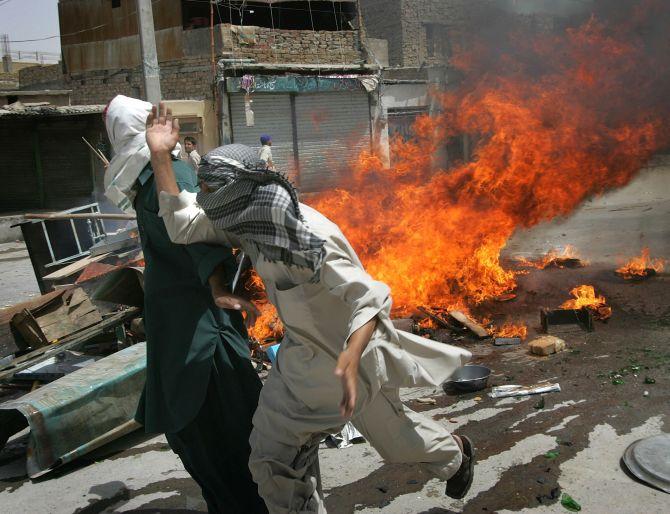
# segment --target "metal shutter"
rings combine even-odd
[[[300,172],[300,189],[305,192],[324,190],[337,184],[338,175],[349,173],[351,161],[356,159],[361,151],[370,148],[370,114],[368,96],[365,92],[337,92],[329,93],[300,94],[296,96],[296,110]]]
[[[90,154],[88,149],[81,141],[82,136],[89,136],[89,127],[87,121],[81,117],[73,117],[62,120],[54,120],[43,124],[39,127],[40,149],[44,179],[45,199],[45,206],[54,209],[66,209],[89,203],[93,196],[93,185]]]
[[[254,115],[254,126],[248,127],[246,121],[244,102],[244,94],[230,94],[230,108],[232,124],[232,142],[247,145],[260,150],[260,135],[266,133],[271,135],[273,160],[278,171],[286,172],[291,176],[295,176],[295,167],[293,147],[293,130],[290,98],[289,94],[272,94],[258,93],[251,96]]]
[[[33,137],[34,123],[15,119],[3,119],[0,125],[0,139],[3,143],[4,148],[0,155],[0,170],[2,174],[3,186],[0,190],[0,211],[16,211],[36,208],[40,208],[39,188],[34,154]]]

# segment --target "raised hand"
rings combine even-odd
[[[179,121],[175,117],[173,120],[171,109],[166,108],[165,104],[161,102],[158,108],[153,106],[152,111],[148,116],[146,124],[146,138],[148,146],[152,154],[169,154],[175,147],[179,140]]]

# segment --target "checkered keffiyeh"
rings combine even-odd
[[[296,190],[284,175],[265,169],[266,165],[258,157],[255,151],[246,145],[232,144],[216,148],[202,158],[198,171],[198,178],[207,184],[212,191],[207,193],[202,192],[197,195],[197,200],[215,227],[231,232],[255,245],[263,256],[271,261],[307,268],[314,272],[313,280],[318,280],[318,274],[325,254],[324,241],[311,232],[301,214]]]

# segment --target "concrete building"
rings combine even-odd
[[[163,98],[173,102],[188,133],[198,140],[201,154],[221,143],[238,142],[259,146],[259,135],[269,132],[273,137],[275,161],[298,181],[305,190],[318,190],[332,184],[336,179],[331,170],[338,168],[344,150],[370,148],[374,140],[370,118],[376,111],[376,82],[372,76],[377,68],[369,56],[359,31],[356,0],[300,1],[282,0],[236,1],[215,3],[174,0],[161,0],[160,8],[154,5],[154,22]],[[22,89],[71,89],[71,104],[105,104],[116,94],[143,97],[139,42],[134,0],[59,0],[59,14],[63,61],[60,65],[40,66],[23,71],[20,76]],[[253,85],[245,89],[250,79]]]

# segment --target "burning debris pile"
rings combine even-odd
[[[550,250],[545,256],[538,260],[532,260],[520,256],[515,259],[521,267],[526,267],[539,269],[554,268],[577,268],[586,266],[588,263],[580,258],[576,248],[572,245],[567,244],[563,250],[558,248]]]
[[[626,280],[641,280],[655,275],[663,271],[666,260],[659,258],[651,258],[649,248],[644,247],[642,251],[641,255],[633,258],[630,260],[623,266],[616,270],[616,273]]]
[[[496,45],[484,34],[466,50],[458,51],[451,62],[463,75],[458,87],[436,96],[442,108],[438,115],[418,117],[411,140],[393,139],[394,165],[386,167],[380,157],[369,151],[360,155],[353,169],[346,169],[339,189],[310,198],[309,203],[337,223],[347,236],[372,276],[391,285],[395,317],[410,317],[421,306],[453,325],[452,311],[461,311],[496,337],[526,336],[527,327],[506,320],[494,327],[484,314],[491,302],[516,299],[517,277],[530,271],[504,265],[500,255],[513,233],[571,213],[587,199],[628,184],[656,152],[670,145],[670,103],[665,93],[670,85],[669,43],[650,21],[670,18],[670,6],[654,0],[641,3],[625,1],[614,9],[606,2],[596,2],[595,14],[579,26],[541,35],[505,29],[505,36],[496,28]],[[466,133],[475,145],[471,162],[451,162],[449,168],[435,170],[435,157],[446,140]],[[571,245],[552,251],[539,260],[521,259],[521,268],[578,268],[587,265]],[[590,309],[597,319],[607,319],[612,311],[590,285],[572,290],[574,299],[564,303]],[[282,330],[271,306],[263,304],[263,316],[253,334],[260,340],[275,336]],[[423,329],[441,325],[432,315],[418,321]],[[646,270],[661,269],[656,261],[642,265]],[[624,277],[635,274],[630,266],[619,271]]]
[[[374,154],[364,153],[337,194],[325,193],[310,203],[339,224],[356,249],[370,274],[392,286],[396,315],[408,315],[418,306],[467,311],[487,301],[513,292],[518,272],[502,265],[500,255],[512,233],[570,213],[586,199],[624,185],[632,180],[654,153],[670,144],[670,105],[664,91],[669,82],[668,39],[656,36],[648,20],[668,15],[670,8],[661,2],[644,2],[644,6],[618,6],[615,18],[597,14],[577,28],[570,28],[561,33],[530,38],[518,33],[508,33],[503,44],[487,44],[484,39],[452,60],[464,75],[460,87],[440,95],[441,114],[416,120],[414,139],[393,141],[396,160],[389,169]],[[443,140],[465,133],[476,142],[473,160],[434,172],[434,156]],[[562,254],[552,253],[534,268],[579,266],[584,263],[567,250]],[[595,308],[604,316],[604,307],[600,304]]]
[[[562,309],[571,309],[575,310],[582,309],[588,309],[592,314],[595,319],[603,321],[611,317],[612,313],[612,309],[607,304],[605,297],[596,295],[594,286],[588,285],[581,285],[572,289],[570,293],[574,298],[566,301],[559,307]]]

